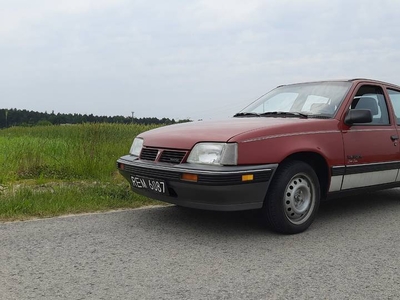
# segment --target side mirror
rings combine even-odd
[[[372,121],[372,115],[371,110],[367,109],[351,109],[353,110],[349,110],[346,116],[345,115],[344,123],[348,125],[352,125],[355,123],[371,123]]]

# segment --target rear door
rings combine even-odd
[[[388,88],[387,91],[388,97],[393,108],[394,114],[394,121],[398,134],[400,131],[400,90],[392,89],[393,88]],[[396,180],[396,181],[400,181],[400,173],[399,171]]]
[[[367,124],[354,124],[351,126],[344,125],[342,132],[345,152],[345,162],[346,166],[342,186],[342,190],[364,187],[395,182],[397,177],[399,166],[399,144],[397,131],[395,123],[389,115],[387,102],[382,87],[373,85],[361,85],[356,92],[348,109],[370,109],[373,117],[372,122]]]

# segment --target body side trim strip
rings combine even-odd
[[[400,161],[392,161],[394,162],[377,163],[361,164],[342,166],[335,166],[331,167],[331,175],[334,176],[342,175],[359,174],[377,171],[383,171],[387,170],[400,169]]]
[[[351,165],[346,167],[345,175],[346,174],[347,175],[365,173],[380,171],[399,169],[400,167],[400,162],[391,162],[389,163],[373,163],[369,164]]]
[[[345,174],[346,166],[333,166],[331,169],[331,176],[345,175],[343,174]]]
[[[316,131],[304,132],[292,133],[273,135],[261,137],[256,138],[243,141],[243,143],[253,142],[257,141],[262,140],[277,138],[293,136],[307,135],[316,134],[335,133],[342,133],[338,130],[332,130],[328,131]]]

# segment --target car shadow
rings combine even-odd
[[[250,232],[264,234],[266,229],[262,226],[261,219],[261,213],[259,210],[237,211],[229,212],[213,211],[194,209],[177,206],[170,206],[156,211],[152,211],[153,216],[160,226],[166,227],[170,226],[175,229],[178,227],[182,227],[186,230],[194,230],[198,232],[212,232],[215,234],[245,234],[246,232]]]
[[[400,188],[394,188],[396,189],[385,190],[368,193],[364,193],[330,200],[322,202],[318,213],[319,218],[326,219],[342,218],[346,216],[363,215],[366,213],[373,212],[377,210],[386,210],[391,208],[400,206]]]
[[[135,218],[140,218],[139,223],[145,230],[158,230],[161,228],[166,231],[177,231],[193,234],[204,234],[240,236],[243,235],[277,235],[271,229],[266,226],[262,219],[261,210],[255,210],[229,212],[211,211],[193,209],[176,206],[168,206],[144,211],[140,215]],[[346,223],[350,223],[354,220],[358,220],[358,222],[367,222],[370,215],[376,215],[380,217],[386,213],[394,210],[400,212],[400,189],[388,190],[340,198],[322,202],[316,220],[312,226],[312,230],[323,230],[327,228],[334,228],[340,224]]]

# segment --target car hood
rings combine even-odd
[[[289,118],[256,118],[232,118],[215,121],[203,121],[184,123],[161,127],[140,134],[139,137],[144,138],[144,146],[151,147],[178,149],[191,149],[197,142],[239,142],[269,135],[273,135],[308,131],[317,128],[323,130],[332,126],[327,124],[337,123],[337,120],[331,119],[311,119]]]

